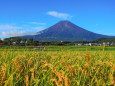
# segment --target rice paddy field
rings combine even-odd
[[[30,49],[29,47],[21,47],[7,46],[5,47],[0,47],[0,86],[114,86],[115,84],[115,47],[91,46],[46,46],[45,49],[41,50]]]

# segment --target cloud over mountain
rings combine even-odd
[[[64,19],[68,19],[72,17],[72,16],[66,13],[62,13],[54,11],[50,11],[48,12],[47,13],[47,14],[58,18]]]
[[[42,23],[36,22],[30,22],[30,24],[42,25],[46,25],[46,23]]]

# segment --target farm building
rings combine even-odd
[[[35,46],[37,47],[33,47],[33,49],[44,49],[46,47],[42,46]]]

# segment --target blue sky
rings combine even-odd
[[[81,27],[83,27],[83,28],[96,33],[108,35],[114,35],[115,37],[115,0],[0,0],[0,38],[4,38],[14,36],[26,35],[30,34],[32,35],[44,29],[49,27],[58,22],[62,20],[68,20]]]

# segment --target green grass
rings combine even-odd
[[[110,51],[114,51],[115,49],[115,47],[111,47],[107,46],[106,47],[102,46],[45,46],[45,50],[43,51],[47,50],[45,51],[55,51],[66,50],[70,50],[75,51],[73,50],[77,51],[75,50],[80,51],[86,51],[86,49],[89,51],[103,51],[101,50]],[[29,47],[32,47],[30,46],[2,46],[4,47],[0,47],[1,52],[3,49],[10,50],[35,50]]]

